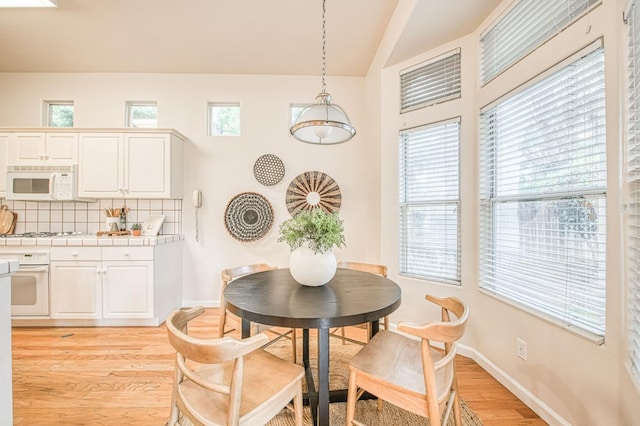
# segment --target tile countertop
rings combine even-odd
[[[97,236],[90,234],[82,234],[62,237],[44,238],[0,238],[0,247],[5,246],[75,246],[151,246],[170,243],[176,241],[184,240],[184,235],[159,235],[154,237],[144,236],[134,237],[129,235],[125,236]]]

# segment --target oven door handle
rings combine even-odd
[[[26,265],[20,265],[18,271],[16,272],[48,272],[49,266],[47,265],[30,266]]]

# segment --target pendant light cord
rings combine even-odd
[[[322,93],[326,93],[326,81],[325,77],[326,73],[326,4],[326,0],[323,0],[322,3]]]

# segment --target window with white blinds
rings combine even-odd
[[[480,259],[480,287],[492,294],[601,344],[605,332],[605,305],[606,181],[604,54],[600,40],[521,88],[483,109],[481,114],[480,155],[480,226],[481,236]]]
[[[456,50],[400,72],[400,107],[401,113],[448,100],[461,97],[461,56],[460,49]]]
[[[481,83],[484,84],[505,70],[576,20],[587,11],[601,3],[601,0],[518,0],[504,15],[499,18],[493,26],[481,35]]]
[[[455,284],[460,284],[460,229],[459,161],[460,141],[460,118],[402,131],[400,137],[399,194],[400,198],[400,271],[402,275]]]
[[[632,1],[630,7],[625,16],[628,27],[629,64],[628,75],[628,111],[626,153],[627,171],[626,176],[627,192],[626,226],[625,233],[627,240],[626,248],[628,301],[628,328],[629,364],[636,381],[640,384],[640,119],[639,115],[640,111],[640,8],[637,1]]]

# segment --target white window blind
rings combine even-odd
[[[460,118],[444,122],[436,123],[400,132],[400,163],[399,167],[400,221],[400,274],[455,284],[460,284],[460,267],[459,254],[460,240],[459,223],[460,213],[459,178]]]
[[[604,61],[603,50],[599,42],[567,61],[529,84],[484,109],[481,114],[480,170],[481,210],[480,287],[501,298],[600,343],[605,331],[605,297],[606,181]]]
[[[484,84],[525,56],[554,35],[562,30],[576,20],[592,7],[601,3],[601,0],[518,0],[504,15],[499,18],[493,26],[481,35],[481,83]]]
[[[461,91],[461,54],[459,49],[400,72],[400,92],[401,114],[415,109],[451,99],[460,97]]]
[[[628,301],[628,325],[629,363],[636,381],[640,383],[640,218],[640,119],[638,115],[640,111],[640,9],[634,0],[625,16],[628,26],[629,53],[628,86],[628,122],[626,150],[627,213],[625,234],[627,238],[627,282],[629,294]]]

